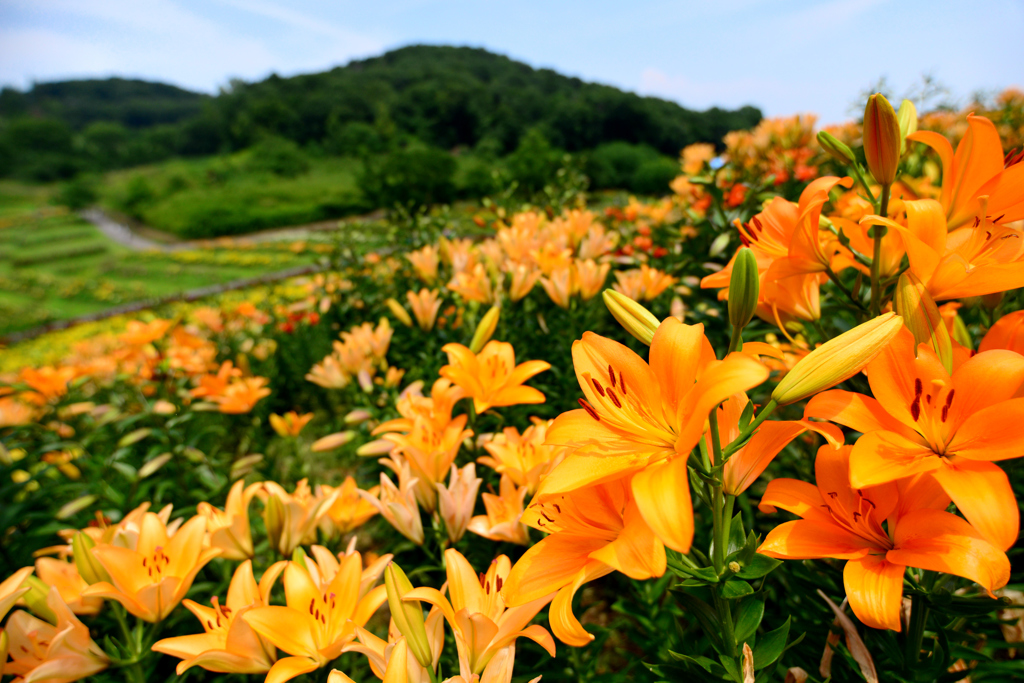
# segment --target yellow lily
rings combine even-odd
[[[451,468],[450,480],[447,486],[441,483],[435,484],[438,494],[439,508],[438,512],[445,525],[449,539],[452,543],[456,543],[462,538],[471,519],[475,505],[478,491],[483,479],[476,477],[475,465],[471,463],[460,469],[453,464]]]
[[[256,494],[264,503],[264,518],[267,530],[272,546],[283,556],[287,557],[300,545],[315,542],[317,526],[333,501],[313,494],[306,479],[302,479],[296,485],[295,491],[290,494],[278,484],[270,481],[264,482],[257,488]]]
[[[482,413],[491,407],[544,403],[545,397],[539,390],[522,385],[525,381],[551,367],[548,362],[537,360],[527,361],[517,366],[515,362],[515,353],[511,344],[493,340],[486,344],[479,354],[475,354],[462,344],[450,343],[441,348],[448,354],[449,364],[441,367],[440,374],[462,388],[473,399],[476,413]]]
[[[204,629],[205,633],[163,639],[152,645],[154,651],[183,659],[175,669],[178,676],[196,665],[212,672],[252,674],[268,672],[277,660],[276,649],[270,641],[254,632],[248,623],[241,617],[250,610],[266,606],[269,602],[271,589],[287,563],[281,560],[268,568],[257,585],[253,572],[251,560],[246,560],[236,570],[229,586],[225,604],[220,604],[216,597],[211,599],[211,608],[187,599],[182,604],[198,618]]]
[[[359,495],[359,490],[355,480],[352,476],[347,476],[340,487],[336,488],[324,485],[318,486],[319,495],[328,499],[333,498],[333,502],[327,509],[320,521],[320,529],[328,537],[336,537],[352,531],[360,527],[378,513],[375,507]],[[375,496],[379,495],[379,486],[374,486],[367,490],[368,495]]]
[[[98,545],[91,551],[111,577],[111,582],[97,582],[83,591],[83,597],[97,597],[118,601],[132,614],[145,621],[158,622],[164,619],[178,604],[186,594],[199,571],[212,559],[221,553],[217,548],[203,548],[207,520],[199,515],[186,522],[170,537],[166,525],[156,514],[147,512],[141,519],[135,544],[131,546]]]
[[[298,436],[307,423],[315,417],[313,413],[300,415],[295,411],[290,411],[284,415],[270,414],[269,421],[274,431],[281,437]]]
[[[358,652],[366,656],[371,669],[376,676],[386,681],[400,681],[404,683],[428,683],[432,680],[430,672],[413,657],[408,656],[408,641],[401,634],[393,618],[389,624],[388,637],[386,641],[361,628],[356,629],[358,644],[353,644],[346,647],[346,652]],[[432,668],[435,672],[444,644],[444,620],[440,610],[435,607],[430,610],[424,624],[432,660]]]
[[[368,491],[358,491],[358,495],[377,509],[384,519],[407,538],[418,545],[422,545],[424,538],[422,522],[415,489],[417,479],[411,474],[408,463],[398,455],[394,460],[382,459],[381,462],[391,467],[399,479],[399,486],[395,485],[385,473],[380,473],[380,484],[378,496],[371,495]]]
[[[34,568],[30,566],[18,570],[12,575],[0,583],[0,620],[1,622],[8,612],[21,596],[28,592],[29,587],[24,585],[26,579],[33,573]]]
[[[511,569],[511,563],[504,554],[494,560],[485,575],[479,576],[465,558],[456,549],[448,549],[445,553],[450,601],[437,589],[425,587],[412,590],[403,598],[407,601],[424,601],[439,608],[455,634],[461,670],[481,674],[497,652],[511,644],[519,637],[526,637],[540,644],[551,656],[555,656],[555,644],[549,632],[540,625],[527,625],[554,595],[549,594],[510,608],[506,607],[501,591]]]
[[[407,292],[406,296],[415,318],[421,330],[425,332],[432,330],[442,303],[437,289],[430,290],[423,288],[417,293],[411,290]]]
[[[35,683],[42,680],[51,683],[70,683],[93,675],[107,668],[110,662],[106,654],[90,637],[89,630],[64,603],[56,587],[52,587],[46,599],[47,605],[56,617],[56,623],[52,624],[37,618],[24,611],[16,611],[7,622],[4,634],[9,640],[10,661],[0,664],[0,669],[5,674],[14,674],[18,683]]]
[[[363,626],[387,598],[383,585],[371,590],[363,579],[362,558],[357,551],[332,565],[323,558],[330,552],[320,552],[317,563],[307,557],[302,564],[290,561],[284,571],[284,583],[287,606],[265,606],[248,611],[242,617],[257,633],[291,656],[278,660],[268,672],[265,683],[281,683],[324,666],[338,657],[355,636],[355,628]]]
[[[84,598],[82,594],[89,584],[82,578],[74,562],[67,561],[50,557],[41,557],[36,560],[36,574],[43,583],[58,589],[62,599],[72,612],[79,615],[91,616],[97,614],[102,606],[102,600],[97,598]]]
[[[260,484],[255,484],[245,487],[243,480],[237,480],[228,494],[223,511],[204,501],[197,505],[197,514],[203,516],[207,521],[207,532],[210,547],[221,549],[220,557],[235,561],[241,561],[252,557],[254,553],[248,510],[250,502],[259,489]]]

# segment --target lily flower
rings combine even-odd
[[[508,475],[502,475],[499,485],[499,495],[485,492],[481,495],[485,506],[486,514],[475,516],[470,520],[467,530],[496,542],[507,542],[522,545],[529,545],[528,529],[521,522],[527,487],[517,487]]]
[[[930,295],[937,301],[1001,292],[1024,286],[1024,231],[980,219],[974,227],[967,227],[948,233],[941,205],[936,200],[906,200],[906,226],[890,219],[872,215],[862,219],[862,223],[884,225],[898,232],[903,239],[912,273],[924,282]]]
[[[403,597],[407,601],[423,601],[439,608],[453,631],[459,656],[460,670],[474,674],[481,674],[498,651],[514,643],[517,638],[526,637],[540,644],[551,656],[555,656],[555,645],[551,634],[540,625],[527,625],[553,597],[553,593],[507,608],[501,592],[511,569],[511,563],[506,555],[502,555],[493,560],[486,574],[478,575],[463,555],[454,549],[447,549],[445,554],[450,602],[438,589],[426,587],[413,589]]]
[[[271,391],[265,386],[268,382],[267,378],[261,377],[246,377],[234,382],[230,383],[221,395],[209,397],[211,401],[217,404],[221,413],[230,414],[244,414],[250,412],[259,400],[270,395]]]
[[[1010,564],[1006,556],[963,519],[944,511],[949,500],[933,482],[924,477],[872,486],[851,486],[851,447],[836,449],[826,445],[819,449],[815,465],[817,486],[794,479],[772,479],[759,506],[762,512],[773,512],[779,507],[803,518],[782,524],[771,531],[757,552],[780,559],[815,559],[828,557],[847,560],[843,575],[850,606],[861,621],[872,628],[900,630],[900,613],[904,572],[908,566],[958,575],[981,584],[990,595],[1009,580]]]
[[[298,546],[315,542],[317,526],[334,500],[321,496],[314,495],[308,484],[308,480],[304,478],[298,482],[293,493],[289,493],[277,483],[269,481],[262,483],[256,490],[256,494],[264,503],[264,518],[267,531],[272,545],[282,556],[288,557]]]
[[[583,260],[577,259],[574,264],[577,286],[582,300],[589,300],[602,291],[611,267],[610,263],[599,264],[592,259]]]
[[[475,465],[471,463],[460,469],[452,463],[450,480],[447,486],[441,483],[435,483],[438,492],[439,512],[440,516],[444,521],[449,540],[453,543],[457,543],[464,534],[473,514],[478,491],[483,479],[476,477]]]
[[[223,511],[203,500],[197,506],[197,514],[206,518],[208,539],[210,547],[217,548],[221,551],[220,557],[234,561],[241,561],[252,557],[254,552],[249,519],[249,504],[261,485],[255,484],[245,487],[243,480],[237,480],[229,491]]]
[[[1005,169],[1002,142],[995,126],[989,119],[971,114],[967,116],[968,131],[957,147],[955,155],[951,144],[943,135],[930,131],[919,131],[907,136],[908,140],[924,143],[936,151],[943,167],[941,204],[951,232],[977,218],[998,217],[1008,223],[1024,218],[1024,165],[1019,160]],[[987,209],[980,199],[988,195]]]
[[[9,640],[8,650],[11,660],[0,666],[4,674],[13,674],[20,683],[35,683],[42,680],[51,683],[70,683],[93,675],[107,668],[111,662],[100,646],[91,639],[88,628],[81,622],[61,599],[57,587],[52,587],[46,598],[47,605],[57,618],[55,624],[44,621],[24,611],[16,611],[7,622],[3,633]]]
[[[290,411],[282,416],[277,414],[270,414],[269,421],[274,431],[281,437],[294,437],[299,435],[306,424],[313,419],[315,414],[311,413],[300,415],[295,411]]]
[[[86,598],[82,596],[83,591],[90,585],[80,575],[74,562],[50,557],[40,557],[35,561],[36,575],[45,585],[57,588],[64,602],[73,613],[85,616],[97,615],[102,607],[103,601],[98,598]]]
[[[798,436],[809,431],[821,435],[833,447],[840,447],[844,441],[842,430],[831,424],[802,420],[798,421],[767,421],[762,423],[750,440],[727,460],[722,472],[723,490],[726,494],[736,496],[746,490],[764,471],[779,452]],[[720,439],[721,444],[729,444],[740,435],[740,418],[749,401],[746,394],[737,394],[725,401],[717,410]],[[707,442],[709,455],[713,458],[710,432],[703,436]]]
[[[418,276],[426,283],[431,283],[436,279],[440,260],[440,253],[438,248],[432,245],[427,245],[416,251],[409,252],[405,255],[416,271]]]
[[[1024,433],[1018,427],[1024,420],[1024,398],[1013,398],[1024,380],[1024,357],[1011,351],[993,349],[963,360],[966,354],[953,356],[953,373],[947,371],[930,345],[915,346],[913,335],[905,327],[865,369],[874,398],[851,392],[833,390],[815,396],[805,408],[805,416],[827,419],[863,433],[854,446],[850,467],[850,484],[858,489],[922,474],[935,479],[974,527],[1002,550],[1014,545],[1019,531],[1019,510],[1006,473],[993,461],[1024,456]]]
[[[447,344],[441,349],[448,354],[449,364],[441,367],[440,374],[463,389],[467,395],[473,398],[475,411],[479,414],[492,407],[542,403],[546,400],[542,392],[532,387],[523,386],[524,382],[539,373],[550,369],[550,364],[540,360],[530,360],[516,366],[514,349],[509,343],[492,340],[486,344],[479,354],[475,354],[463,345],[454,343]]]
[[[628,477],[559,495],[537,495],[523,516],[523,522],[550,535],[527,550],[512,569],[504,583],[503,596],[506,604],[516,606],[546,599],[557,592],[549,612],[550,626],[559,640],[571,646],[584,646],[593,639],[572,613],[572,598],[583,584],[617,570],[638,581],[664,575],[667,560],[664,545],[646,524],[632,495]]]
[[[0,582],[0,620],[1,622],[8,612],[21,597],[23,595],[29,591],[29,587],[25,584],[25,580],[34,572],[34,567],[30,566],[20,569],[2,582]]]
[[[424,538],[421,516],[415,491],[417,480],[410,472],[408,463],[399,456],[394,460],[381,460],[393,468],[399,480],[399,487],[384,473],[380,474],[379,496],[375,496],[366,491],[359,490],[357,494],[376,508],[383,518],[404,536],[418,545],[422,545]]]
[[[542,274],[540,270],[534,267],[523,264],[508,265],[512,276],[509,291],[509,297],[514,302],[522,299],[530,293],[538,281]]]
[[[521,433],[514,427],[507,427],[483,446],[490,455],[478,458],[476,462],[490,467],[500,474],[506,475],[518,486],[526,486],[529,494],[535,493],[545,475],[563,459],[565,449],[545,444],[547,432],[552,422],[532,417],[533,424]]]
[[[211,608],[187,599],[182,604],[198,618],[204,629],[205,633],[163,639],[151,646],[154,651],[183,659],[176,667],[177,676],[195,666],[218,673],[258,674],[268,672],[277,660],[276,648],[268,639],[257,634],[242,617],[248,611],[269,605],[271,590],[288,562],[282,561],[273,564],[263,575],[258,585],[253,573],[251,560],[247,560],[238,566],[229,585],[226,602],[222,605],[215,596],[211,600]]]
[[[347,476],[340,487],[335,488],[325,485],[318,486],[318,495],[326,499],[333,499],[333,503],[327,508],[320,521],[320,528],[327,537],[336,537],[350,532],[360,527],[379,512],[376,508],[359,495],[359,490],[355,480],[352,476]],[[367,493],[371,496],[378,496],[380,487],[375,486],[368,489]]]
[[[417,293],[411,290],[407,292],[406,297],[417,323],[422,331],[427,332],[433,329],[442,302],[439,296],[440,292],[436,289],[430,290],[423,288]]]
[[[202,548],[206,530],[206,519],[199,515],[185,522],[171,537],[166,524],[155,513],[146,512],[140,520],[136,543],[127,547],[116,545],[98,545],[91,551],[111,577],[111,582],[100,581],[86,588],[82,594],[83,598],[96,597],[119,601],[132,615],[149,622],[158,622],[167,617],[184,597],[199,571],[212,559],[221,553],[217,548]]]
[[[986,334],[979,345],[979,353],[995,349],[1005,349],[1024,354],[1024,311],[1018,311],[1004,315],[995,322]]]
[[[763,383],[770,371],[751,356],[737,352],[718,361],[701,325],[688,326],[671,317],[662,322],[651,340],[650,365],[622,344],[587,331],[572,347],[575,371],[586,400],[580,399],[581,409],[561,414],[548,431],[547,443],[571,448],[567,456],[542,482],[537,496],[562,493],[633,475],[630,485],[641,515],[662,542],[680,552],[688,552],[693,535],[693,514],[688,481],[687,458],[702,436],[710,411],[725,399]]]
[[[279,659],[268,672],[267,682],[280,683],[325,666],[338,657],[355,637],[355,628],[363,626],[387,599],[383,586],[364,591],[362,559],[358,551],[343,557],[332,577],[333,567],[326,567],[306,557],[303,564],[289,561],[283,577],[287,606],[264,606],[247,611],[242,617],[254,631],[291,656]],[[309,568],[310,564],[315,567],[316,579]]]
[[[428,512],[436,510],[437,498],[436,484],[443,481],[456,457],[464,439],[472,435],[472,431],[464,429],[468,416],[460,415],[441,428],[437,428],[435,423],[422,416],[416,416],[413,420],[412,429],[408,434],[388,433],[383,437],[396,445],[391,455],[401,455],[409,465],[412,474],[417,480],[415,489],[417,498],[421,506]]]
[[[578,289],[578,283],[571,261],[569,264],[554,270],[546,277],[540,278],[541,284],[553,303],[560,307],[565,309],[569,307],[571,298]]]

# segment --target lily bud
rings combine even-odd
[[[802,400],[834,386],[857,373],[872,360],[896,335],[903,326],[903,319],[894,313],[889,311],[840,335],[818,347],[798,362],[776,387],[772,394],[772,400],[779,405],[785,405]]]
[[[0,631],[0,677],[2,677],[4,672],[3,671],[5,665],[8,659],[9,643],[9,638],[6,631]]]
[[[651,312],[640,304],[615,290],[605,289],[602,295],[605,304],[609,311],[622,327],[634,337],[649,346],[657,329],[661,323]]]
[[[908,271],[902,274],[898,280],[894,300],[896,311],[903,319],[904,323],[914,336],[916,344],[928,344],[933,348],[947,371],[952,373],[952,342],[946,325],[937,306],[920,279]]]
[[[308,556],[304,550],[300,547],[293,550],[291,560],[304,568],[308,570],[306,562]]]
[[[396,319],[407,327],[411,327],[413,324],[411,317],[401,304],[395,298],[389,298],[384,302]]]
[[[30,576],[25,579],[23,586],[30,588],[22,597],[29,608],[35,615],[52,624],[56,625],[57,621],[57,616],[47,603],[47,596],[50,590],[49,586],[36,576]]]
[[[371,418],[372,416],[370,412],[364,409],[355,409],[344,415],[344,422],[349,425],[358,424]]]
[[[869,170],[879,184],[889,186],[894,182],[898,167],[901,145],[900,126],[892,106],[884,96],[877,93],[869,97],[864,116],[863,129],[864,151]]]
[[[328,435],[317,440],[312,444],[311,449],[314,452],[324,452],[338,448],[348,443],[354,439],[357,434],[353,431],[349,430],[343,432],[335,433]]]
[[[856,164],[856,158],[848,146],[831,134],[823,130],[817,134],[817,140],[822,149],[837,161],[843,164]]]
[[[900,151],[901,156],[906,150],[906,138],[917,131],[918,127],[918,120],[916,107],[911,101],[904,99],[896,114],[899,125],[901,142]]]
[[[757,260],[751,249],[744,247],[738,251],[733,263],[729,290],[728,307],[730,324],[735,328],[742,329],[750,322],[756,310],[759,296],[759,277]]]
[[[494,304],[487,312],[480,321],[473,335],[469,348],[475,354],[479,353],[483,347],[492,337],[496,329],[500,315],[500,306]]]
[[[396,626],[405,639],[416,660],[425,668],[433,670],[433,655],[427,637],[422,609],[418,601],[405,602],[402,598],[414,588],[402,569],[392,562],[385,570],[385,584],[389,607]]]
[[[277,549],[281,547],[281,538],[285,529],[285,517],[286,513],[283,503],[277,495],[271,494],[268,498],[265,505],[263,514],[266,531],[272,548]]]
[[[79,574],[86,583],[90,585],[100,582],[112,582],[109,574],[91,551],[95,546],[95,541],[85,533],[79,531],[73,537],[71,543],[72,547],[73,559]]]

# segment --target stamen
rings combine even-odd
[[[608,365],[608,370],[610,381],[613,388],[616,386],[616,382],[615,373],[612,365]]]
[[[612,389],[609,388],[607,391],[607,397],[610,398],[617,408],[621,409],[622,405],[618,398]]]
[[[950,390],[947,396],[947,398],[942,410],[941,417],[941,422],[945,423],[948,417],[948,415],[955,392],[955,390]]]
[[[598,382],[596,378],[591,378],[592,383],[594,387],[603,398],[605,394],[604,387]]]
[[[594,408],[589,405],[584,399],[580,398],[578,401],[579,405],[596,421],[600,422],[600,418]]]

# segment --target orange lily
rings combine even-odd
[[[133,546],[98,545],[91,551],[111,577],[111,582],[98,582],[85,589],[82,594],[83,598],[95,597],[116,600],[135,616],[149,622],[160,622],[176,607],[188,591],[199,571],[222,551],[216,548],[203,549],[207,520],[201,516],[194,517],[185,523],[171,536],[165,523],[155,513],[145,512],[139,524],[137,539]]]
[[[318,487],[320,496],[326,499],[333,498],[333,502],[327,509],[320,521],[320,527],[326,536],[335,537],[352,531],[360,527],[378,513],[376,508],[359,495],[359,490],[355,480],[352,476],[347,476],[339,488],[322,485]],[[380,487],[375,486],[368,489],[367,493],[371,496],[378,496]]]
[[[241,376],[241,370],[235,367],[231,361],[224,361],[215,374],[202,375],[198,377],[198,385],[190,391],[191,396],[196,397],[210,398],[222,395],[231,381],[235,378]]]
[[[0,428],[6,427],[17,426],[28,424],[35,420],[38,410],[26,404],[17,398],[5,396],[0,398]]]
[[[295,491],[290,494],[276,482],[264,482],[256,488],[256,494],[264,503],[264,518],[267,530],[272,546],[283,556],[288,557],[300,545],[315,542],[317,526],[333,501],[321,496],[314,495],[309,486],[306,478],[296,483]]]
[[[19,374],[19,379],[24,382],[42,398],[42,403],[59,399],[67,393],[69,382],[74,378],[75,372],[71,367],[57,368],[46,366],[38,369],[30,367],[23,368]]]
[[[417,415],[429,419],[438,430],[443,430],[452,420],[452,411],[456,402],[467,395],[460,386],[452,384],[449,379],[439,378],[432,386],[431,394],[428,398],[422,395],[423,381],[414,382],[404,389],[396,403],[396,409],[402,417],[387,421],[377,426],[373,431],[373,435],[391,432],[411,432]]]
[[[424,538],[421,516],[414,487],[418,480],[412,475],[407,461],[397,456],[394,460],[382,459],[381,462],[392,468],[399,480],[399,487],[384,473],[380,473],[380,485],[376,496],[367,491],[357,492],[366,502],[374,506],[386,521],[406,537],[418,545],[422,545]]]
[[[502,555],[493,560],[486,574],[478,575],[460,552],[449,548],[445,553],[450,601],[439,591],[430,587],[415,588],[404,596],[405,601],[423,601],[439,608],[452,629],[458,651],[461,671],[481,674],[498,651],[514,643],[517,638],[526,637],[540,644],[551,656],[555,656],[555,645],[550,633],[540,625],[527,625],[552,598],[552,593],[507,609],[501,592],[511,569],[511,563],[506,555]]]
[[[275,646],[267,639],[257,634],[242,617],[246,612],[268,605],[271,589],[287,563],[281,560],[268,568],[257,585],[250,560],[246,560],[236,570],[230,583],[225,604],[221,605],[216,597],[211,598],[211,608],[187,599],[182,604],[198,618],[204,629],[205,633],[163,639],[151,646],[154,651],[183,659],[175,671],[180,676],[191,667],[198,666],[212,672],[252,674],[268,672],[277,659]]]
[[[980,352],[996,349],[1005,349],[1024,354],[1024,311],[1017,311],[1003,316],[989,329],[979,346]]]
[[[98,614],[102,606],[102,600],[97,598],[83,598],[82,593],[89,585],[80,575],[74,562],[50,557],[40,557],[35,561],[36,574],[44,584],[57,588],[63,601],[74,614],[90,616]]]
[[[61,599],[57,588],[52,587],[46,599],[47,605],[56,616],[56,625],[37,618],[24,611],[15,612],[8,621],[4,633],[9,639],[9,653],[12,660],[0,665],[4,674],[13,674],[19,683],[35,683],[42,680],[51,683],[70,683],[93,675],[107,668],[111,662],[103,650],[91,639],[88,628],[81,622]]]
[[[435,483],[438,494],[438,510],[440,517],[444,522],[449,539],[452,543],[456,543],[462,538],[471,519],[476,502],[477,495],[482,479],[476,477],[475,464],[471,463],[460,469],[452,463],[450,479],[447,487],[442,483]]]
[[[430,290],[423,288],[417,293],[411,290],[407,292],[406,296],[418,324],[421,330],[427,332],[433,329],[439,311],[442,303],[437,289]]]
[[[571,261],[569,264],[551,271],[549,276],[540,278],[541,284],[553,303],[562,308],[568,308],[572,297],[578,289],[578,282]]]
[[[149,344],[162,338],[173,324],[173,320],[156,319],[147,324],[137,320],[128,321],[126,331],[119,335],[119,340],[128,345],[139,346]]]
[[[479,354],[475,354],[462,344],[448,343],[441,349],[448,354],[449,364],[441,367],[440,374],[463,389],[473,399],[476,412],[481,413],[492,407],[544,403],[545,397],[539,390],[522,385],[525,381],[551,367],[548,362],[537,360],[528,361],[516,366],[514,348],[509,343],[492,340],[486,344]]]
[[[543,273],[535,267],[522,264],[509,264],[508,266],[512,276],[509,289],[509,297],[514,302],[522,299],[530,293]]]
[[[526,487],[516,487],[509,475],[502,475],[499,486],[500,495],[484,492],[481,496],[485,506],[486,514],[473,517],[467,526],[467,530],[493,541],[529,545],[528,529],[520,521],[523,514],[523,503],[528,491]]]
[[[785,523],[772,530],[757,552],[780,559],[845,558],[844,583],[851,607],[859,619],[869,627],[899,631],[903,577],[907,566],[954,574],[981,584],[990,595],[1009,581],[1010,564],[1005,554],[986,540],[964,520],[944,511],[949,499],[931,480],[922,477],[866,487],[851,487],[851,447],[836,449],[824,445],[818,452],[815,464],[817,486],[794,479],[772,479],[759,506],[762,512],[774,512],[778,507],[800,516],[800,520]]]
[[[777,454],[795,438],[808,431],[821,435],[834,447],[842,446],[844,439],[842,430],[830,424],[802,420],[798,421],[765,421],[747,443],[727,460],[723,472],[723,490],[726,494],[736,496],[743,492],[761,475]],[[729,444],[740,435],[740,418],[749,401],[746,394],[738,394],[729,398],[717,409],[720,440],[722,444]],[[710,431],[704,437],[707,442],[709,455],[713,458]]]
[[[670,317],[659,325],[650,343],[650,365],[622,344],[588,332],[572,346],[575,372],[587,400],[580,400],[581,409],[561,414],[548,430],[547,443],[572,448],[566,458],[543,480],[537,496],[566,492],[633,475],[631,488],[642,517],[663,543],[680,552],[688,552],[693,535],[693,514],[689,493],[687,458],[705,430],[705,424],[712,409],[728,397],[761,384],[769,375],[766,367],[747,354],[733,353],[718,361],[701,325],[687,326]]]
[[[252,609],[241,616],[255,632],[292,656],[279,659],[270,670],[266,679],[266,683],[281,683],[324,666],[338,657],[355,636],[355,628],[363,626],[387,598],[383,585],[370,590],[384,566],[372,566],[377,574],[371,581],[364,581],[361,555],[357,551],[342,558],[340,565],[326,560],[330,552],[318,552],[317,562],[307,556],[303,563],[289,562],[284,571],[284,583],[287,606],[268,606]]]
[[[1017,162],[1004,169],[1005,160],[1000,136],[995,126],[989,119],[971,114],[967,116],[968,131],[957,147],[955,155],[951,144],[943,135],[930,131],[919,131],[907,136],[908,140],[924,143],[936,151],[939,156],[943,170],[941,202],[950,230],[954,230],[976,218],[997,217],[994,222],[1012,222],[1024,218],[1024,164]],[[985,196],[989,197],[987,209],[980,198]]]
[[[274,431],[281,437],[298,436],[307,423],[313,419],[315,414],[311,413],[300,415],[295,411],[290,411],[284,415],[272,414],[269,417],[269,421]]]
[[[385,434],[384,438],[396,444],[391,456],[401,455],[410,467],[412,475],[417,479],[415,490],[420,505],[429,512],[433,512],[437,503],[437,493],[435,484],[443,481],[454,461],[464,439],[472,435],[472,430],[463,429],[469,416],[461,414],[442,428],[438,428],[434,422],[422,416],[416,416],[413,420],[412,429],[408,434],[392,433]]]
[[[25,581],[34,571],[34,567],[30,566],[18,570],[12,575],[0,583],[0,622],[23,594],[28,593],[29,587],[25,585]]]
[[[611,267],[610,263],[599,264],[592,259],[585,260],[577,259],[574,264],[579,293],[583,300],[589,300],[602,291]]]
[[[529,494],[535,493],[543,477],[563,459],[564,449],[546,444],[547,431],[552,422],[532,417],[533,424],[521,433],[514,427],[507,427],[483,446],[490,455],[478,458],[477,462],[492,468],[500,474],[506,474],[517,486],[526,486]]]
[[[874,216],[866,216],[861,223],[884,225],[898,231],[902,238],[909,258],[910,269],[926,286],[933,299],[938,301],[1005,291],[1024,286],[1024,230],[991,223],[987,218],[973,227],[966,227],[947,234],[945,217],[940,204],[935,199],[905,201],[907,217],[906,226],[892,220]]]
[[[528,549],[512,569],[504,583],[503,596],[507,605],[531,604],[557,592],[549,612],[550,626],[560,641],[572,646],[583,646],[593,639],[572,613],[572,599],[582,584],[617,570],[638,581],[664,575],[667,560],[664,546],[645,522],[633,497],[628,477],[559,495],[538,495],[523,514],[523,522],[550,535]]]
[[[1001,549],[1009,548],[1016,541],[1019,529],[1019,514],[1016,500],[1006,474],[993,461],[1024,456],[1024,433],[1018,428],[1024,419],[1024,398],[1013,398],[1024,380],[1024,357],[1011,351],[997,350],[982,352],[964,361],[964,355],[954,356],[952,374],[945,369],[935,352],[925,343],[915,348],[913,335],[904,327],[888,346],[865,368],[874,398],[843,391],[829,391],[815,396],[805,408],[805,417],[825,418],[863,433],[854,446],[849,477],[854,488],[873,486],[920,474],[934,478],[972,525]]]
[[[250,412],[259,400],[270,395],[271,391],[266,386],[268,380],[263,377],[249,377],[230,383],[220,396],[212,396],[210,400],[218,404],[220,413],[231,414],[242,414]]]
[[[220,557],[235,561],[241,561],[252,557],[254,552],[250,526],[248,508],[253,497],[259,489],[260,484],[255,484],[245,487],[243,480],[237,480],[229,491],[223,512],[204,500],[197,505],[197,514],[206,518],[209,545],[221,551]]]
[[[405,255],[416,271],[418,275],[424,282],[431,283],[436,279],[438,270],[440,253],[437,247],[432,245],[428,245],[416,251],[409,252]]]

